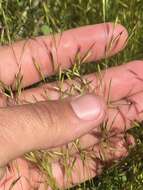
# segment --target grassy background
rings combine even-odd
[[[14,41],[32,36],[42,35],[65,30],[71,28],[89,24],[100,23],[106,21],[117,21],[122,24],[128,29],[130,36],[129,42],[125,50],[119,54],[107,60],[106,61],[107,66],[118,65],[130,60],[141,59],[143,58],[143,0],[0,0],[0,40],[1,44],[7,44]],[[97,178],[91,182],[88,182],[79,188],[81,189],[114,190],[126,189],[124,190],[143,190],[143,184],[143,133],[140,125],[131,131],[136,136],[137,142],[137,147],[129,156],[126,160],[122,161],[119,165],[113,167],[105,171],[102,176]],[[87,73],[96,71],[96,64],[91,64],[87,66],[85,64],[83,71]],[[104,63],[104,60],[100,61]]]

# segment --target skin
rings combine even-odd
[[[21,177],[17,183],[13,187],[14,190],[26,190],[34,188],[40,190],[45,190],[44,182],[44,177],[38,170],[29,163],[20,157],[23,153],[38,149],[59,150],[60,146],[64,147],[68,142],[71,147],[70,141],[80,136],[82,147],[88,151],[92,150],[95,152],[96,158],[87,159],[84,167],[77,151],[73,150],[71,153],[71,160],[76,156],[76,161],[72,173],[72,177],[70,181],[67,180],[58,161],[54,161],[52,166],[53,174],[59,187],[66,188],[77,184],[95,176],[101,173],[104,164],[100,161],[101,143],[101,129],[97,126],[108,118],[107,127],[109,134],[109,146],[106,150],[106,162],[110,162],[114,160],[120,159],[128,154],[128,147],[134,145],[134,138],[128,134],[125,142],[124,135],[125,130],[131,128],[134,121],[142,121],[143,117],[142,111],[143,107],[142,101],[143,95],[143,85],[142,81],[143,75],[143,61],[135,61],[116,67],[101,72],[100,76],[94,73],[83,77],[91,81],[91,93],[95,92],[101,97],[102,101],[107,102],[108,94],[110,90],[110,104],[106,109],[106,115],[104,115],[98,120],[91,121],[85,124],[81,121],[74,117],[68,99],[64,101],[58,101],[60,94],[53,87],[58,87],[58,82],[51,83],[35,88],[24,90],[19,98],[20,106],[16,106],[15,103],[7,99],[1,94],[1,124],[0,135],[6,138],[1,138],[0,149],[3,154],[0,154],[1,166],[3,166],[13,159],[16,159],[10,164],[10,169],[7,167],[5,174],[0,183],[0,190],[9,189],[12,182],[20,175]],[[0,78],[5,84],[12,85],[15,76],[20,67],[23,78],[23,88],[41,80],[33,64],[33,60],[40,65],[42,73],[46,76],[54,74],[57,70],[57,64],[62,68],[69,68],[72,63],[68,60],[73,60],[78,50],[80,49],[80,55],[83,56],[92,45],[92,54],[88,57],[88,61],[98,60],[107,56],[112,56],[123,49],[127,40],[128,35],[126,29],[120,25],[115,25],[110,23],[83,27],[67,31],[61,35],[57,34],[53,42],[53,36],[38,37],[30,40],[17,42],[9,46],[1,47],[0,56],[2,62],[0,62]],[[48,112],[53,115],[57,115],[57,124],[60,120],[59,129],[59,136],[53,135],[51,131],[41,127],[37,122],[35,113],[35,109],[43,113],[43,107],[46,105],[51,108]],[[73,126],[76,122],[76,126],[90,126],[87,131],[81,129],[80,134],[76,136]],[[48,94],[52,101],[46,101],[42,94],[43,90],[47,90]],[[64,88],[69,89],[69,83],[77,83],[76,79],[72,81],[64,81]],[[65,122],[70,123],[70,132],[65,132],[66,128],[63,127]],[[28,114],[32,114],[31,125],[27,127]],[[54,58],[54,67],[51,61],[49,53],[51,51]],[[103,83],[102,90],[99,88],[100,78],[102,78]],[[114,38],[112,48],[108,48],[112,38]],[[33,126],[36,125],[38,126],[33,137]],[[19,128],[19,122],[22,120],[20,124],[23,128]],[[1,130],[3,126],[8,130]],[[46,114],[43,122],[51,122],[45,120]],[[108,88],[111,81],[111,89]],[[53,131],[53,134],[57,134],[57,131]],[[57,141],[62,138],[61,142]],[[33,94],[36,99],[36,104]],[[35,104],[28,104],[31,102]],[[51,189],[49,186],[47,190]],[[7,122],[7,116],[9,119]]]

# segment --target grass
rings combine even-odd
[[[75,27],[107,21],[117,22],[123,24],[128,29],[130,36],[128,44],[124,51],[109,59],[101,60],[100,63],[101,68],[119,65],[128,61],[143,58],[143,6],[142,0],[99,0],[46,0],[0,0],[0,40],[1,44],[8,44],[20,39],[27,38],[31,36],[35,36],[59,32]],[[130,154],[127,158],[118,164],[114,164],[111,168],[106,170],[101,176],[78,187],[75,189],[94,189],[99,190],[103,189],[108,190],[141,190],[143,185],[143,132],[140,124],[130,132],[137,138],[137,147]],[[97,64],[85,64],[77,69],[77,67],[71,71],[66,72],[66,78],[78,76],[80,80],[80,84],[85,84],[80,87],[74,85],[74,90],[75,90],[81,93],[86,82],[81,79],[81,74],[94,72],[98,70]],[[49,78],[45,81],[52,81],[57,79],[62,81],[65,77],[65,74],[61,73],[60,75]],[[4,89],[5,94],[11,98],[13,95],[10,87],[5,86],[1,84]],[[55,184],[51,175],[50,163],[46,169],[51,180],[50,183],[56,190]],[[21,90],[20,86],[22,78],[19,74],[16,78],[16,84],[19,94]],[[66,161],[68,156],[68,152],[64,152],[62,155],[65,160],[64,164],[67,165]],[[35,69],[39,70],[39,73],[43,79],[43,76],[37,64]],[[70,92],[62,92],[60,95],[71,94],[71,90]],[[53,157],[53,154],[48,153],[48,159]],[[45,166],[44,163],[40,163],[39,167],[43,169],[42,164]],[[46,160],[46,163],[50,162],[50,160]],[[78,146],[78,142],[76,142],[76,146]]]

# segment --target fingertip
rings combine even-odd
[[[70,102],[72,109],[77,117],[82,120],[87,121],[99,120],[103,119],[103,118],[105,114],[105,110],[106,108],[104,100],[100,97],[93,94],[85,94],[87,95],[79,96],[76,98],[75,98]]]
[[[128,36],[128,32],[126,28],[123,25],[115,23],[105,23],[106,31],[108,36],[107,37],[108,41],[106,47],[106,56],[111,56],[119,52],[123,49],[124,49],[127,43]]]
[[[126,141],[129,147],[134,147],[136,145],[135,138],[134,139],[133,135],[127,134]]]
[[[124,48],[126,46],[128,38],[128,32],[126,28],[122,25],[121,24],[117,24],[115,32],[117,32],[117,36],[118,36],[118,34],[120,39],[118,44],[117,45],[117,49],[119,47],[120,50]]]

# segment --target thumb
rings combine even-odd
[[[68,143],[73,140],[87,133],[97,126],[103,121],[105,113],[105,104],[101,97],[96,96],[92,94],[87,94],[87,95],[75,97],[70,99],[47,101],[39,102],[35,104],[30,104],[11,107],[5,108],[0,109],[0,119],[1,123],[0,128],[0,166],[2,166],[11,160],[27,152],[40,149],[48,149],[52,148]]]

